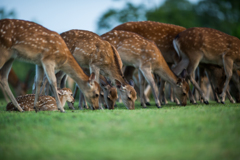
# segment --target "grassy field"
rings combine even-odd
[[[240,105],[227,103],[224,105],[211,102],[210,105],[191,105],[184,107],[177,106],[172,103],[164,106],[162,109],[158,109],[154,106],[142,110],[138,102],[135,110],[127,110],[122,104],[118,104],[118,108],[114,110],[99,110],[95,111],[87,110],[77,110],[73,111],[69,110],[65,114],[57,112],[27,112],[23,113],[15,112],[6,112],[5,109],[6,104],[0,100],[0,159],[15,159],[22,160],[53,159],[122,159],[126,160],[139,159],[205,159],[240,159]]]

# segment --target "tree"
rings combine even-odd
[[[133,4],[129,3],[127,3],[123,9],[118,10],[114,9],[109,9],[111,10],[107,11],[102,15],[97,23],[98,26],[97,33],[103,33],[109,30],[122,23],[130,21],[134,21],[145,20],[145,8],[143,5],[135,6]]]

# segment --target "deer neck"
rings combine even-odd
[[[177,77],[171,70],[167,65],[166,67],[159,69],[158,69],[154,72],[157,73],[161,78],[169,83],[173,86],[177,86],[176,85],[178,79]]]
[[[89,79],[89,77],[84,73],[82,69],[76,61],[73,56],[69,56],[66,62],[61,66],[60,70],[61,70],[67,74],[69,76],[77,83],[80,88],[83,88],[85,86]]]

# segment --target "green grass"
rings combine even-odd
[[[147,109],[141,109],[139,103],[136,103],[136,110],[127,110],[122,104],[118,104],[118,108],[114,110],[99,110],[95,111],[87,110],[82,111],[78,110],[73,111],[69,110],[65,114],[57,112],[27,112],[23,113],[15,112],[6,112],[4,103],[0,100],[0,159],[22,159],[26,160],[49,159],[113,159],[119,159],[130,160],[135,159],[142,160],[151,159],[205,159],[240,159],[240,109],[239,104],[232,104],[228,103],[224,105],[213,102],[209,105],[189,105],[185,107],[179,107],[172,103],[163,107],[162,109],[157,109],[154,105]]]

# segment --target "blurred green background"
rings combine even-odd
[[[209,27],[214,28],[239,38],[240,36],[240,1],[236,0],[201,0],[196,3],[192,3],[187,0],[165,0],[160,6],[156,6],[152,8],[147,8],[143,5],[135,5],[127,1],[125,6],[120,9],[111,9],[106,11],[100,17],[97,23],[97,29],[95,33],[102,34],[110,30],[116,26],[122,23],[130,21],[139,21],[148,20],[179,25],[187,28],[194,27]],[[30,79],[28,83],[29,89],[29,93],[31,90],[31,86],[33,82],[34,72],[34,65],[27,63],[15,61],[13,65],[13,68],[19,78],[23,82],[29,72],[30,74]],[[7,10],[4,8],[0,8],[0,18],[18,18],[18,14],[14,10]],[[0,92],[0,99],[3,98],[2,92]]]

